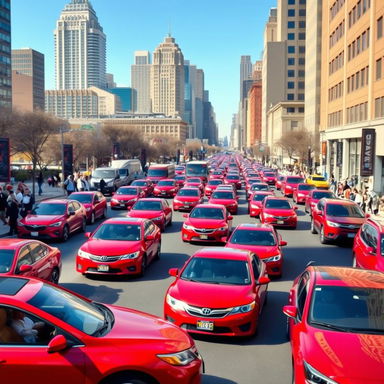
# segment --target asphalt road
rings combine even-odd
[[[308,262],[314,261],[319,265],[351,266],[352,262],[351,248],[334,245],[320,245],[318,235],[312,235],[309,230],[310,224],[309,218],[301,205],[298,211],[299,221],[297,230],[279,229],[283,239],[289,243],[284,249],[284,260],[283,275],[281,279],[272,281],[269,285],[268,305],[264,308],[257,337],[245,340],[205,337],[195,338],[198,348],[204,359],[206,369],[203,384],[253,384],[259,382],[266,384],[291,384],[291,362],[290,347],[285,335],[286,319],[282,312],[282,307],[287,303],[289,290],[293,279],[304,269]],[[166,290],[173,278],[168,275],[168,270],[173,267],[181,267],[190,255],[202,246],[182,243],[180,232],[183,220],[182,213],[174,212],[173,225],[163,234],[161,259],[148,267],[144,278],[87,278],[75,272],[75,260],[76,252],[85,239],[83,234],[76,234],[65,244],[54,244],[61,249],[63,257],[63,267],[60,284],[70,289],[97,301],[125,306],[151,313],[159,316],[163,315],[163,302]],[[241,193],[239,214],[234,217],[233,225],[247,222],[255,222],[247,214],[243,190]],[[109,211],[110,216],[125,216],[127,211]],[[89,232],[93,230],[99,223],[88,227]]]

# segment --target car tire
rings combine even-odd
[[[323,244],[327,244],[328,242],[325,236],[324,229],[323,225],[320,230],[320,243]]]
[[[69,238],[69,230],[68,225],[65,225],[62,232],[61,239],[62,242],[66,242]]]
[[[103,384],[153,384],[158,383],[155,381],[150,377],[144,374],[136,373],[131,372],[133,373],[122,374],[111,378],[107,378],[100,383]]]
[[[167,225],[170,226],[172,226],[172,216],[171,214],[170,219]]]
[[[314,224],[314,220],[312,218],[311,223],[310,232],[313,234],[317,234],[317,231]]]
[[[89,225],[90,223],[91,225],[95,223],[95,213],[96,212],[92,211],[91,216],[89,221]]]
[[[52,283],[57,285],[59,283],[60,273],[59,269],[58,268],[54,268],[51,275],[51,281]]]

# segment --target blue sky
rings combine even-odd
[[[240,55],[251,55],[253,62],[261,57],[263,46],[263,32],[270,8],[276,6],[276,0],[116,0],[90,0],[107,37],[107,72],[113,73],[118,86],[130,86],[130,68],[133,61],[134,50],[148,50],[152,53],[158,44],[163,41],[170,28],[186,59],[205,71],[205,87],[210,93],[210,99],[215,109],[220,136],[229,135],[232,116],[237,110],[239,98]],[[12,49],[30,47],[45,54],[46,82],[46,89],[54,89],[54,48],[53,31],[61,11],[70,0],[12,0]]]

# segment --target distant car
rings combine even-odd
[[[154,186],[152,181],[147,179],[140,179],[133,181],[131,184],[131,186],[135,186],[140,187],[145,194],[145,197],[148,197],[152,195]]]
[[[253,183],[248,189],[247,194],[247,198],[249,199],[253,192],[260,191],[271,191],[269,184],[265,183]]]
[[[310,184],[315,186],[316,189],[328,189],[330,186],[329,182],[326,180],[324,176],[314,174],[316,175],[311,175],[306,179],[306,183]]]
[[[215,190],[212,194],[208,202],[210,204],[215,204],[224,205],[231,214],[237,214],[238,208],[238,202],[237,197],[235,193],[231,191],[226,191],[218,190],[220,191]]]
[[[203,248],[192,255],[180,271],[174,268],[169,271],[170,275],[176,278],[167,291],[164,303],[164,318],[192,333],[228,336],[251,336],[255,334],[257,329],[261,312],[266,299],[269,280],[266,273],[266,266],[255,254],[242,250],[215,248]]]
[[[111,209],[119,209],[117,208],[127,209],[133,205],[138,199],[145,197],[145,193],[140,186],[124,186],[117,189],[117,190],[113,195],[111,199],[110,204]]]
[[[185,384],[200,383],[203,362],[191,337],[178,327],[158,317],[131,309],[98,302],[84,297],[62,287],[31,278],[11,276],[1,276],[0,281],[0,320],[1,350],[7,361],[2,362],[1,379],[3,383],[35,383],[54,380],[56,384],[78,383],[121,384],[125,383],[144,384],[160,383],[173,384]],[[20,336],[9,324],[16,316],[36,325],[34,336]]]
[[[88,223],[93,224],[97,218],[107,218],[107,201],[105,197],[101,192],[95,191],[85,191],[83,192],[77,192],[71,193],[70,198],[71,200],[75,200],[82,204],[85,208]]]
[[[321,190],[315,189],[311,191],[310,191],[305,201],[305,211],[311,215],[312,215],[312,211],[313,209],[317,204],[319,200],[323,198],[327,198],[336,199],[337,197],[332,191],[326,190]]]
[[[112,218],[105,221],[92,233],[87,233],[88,241],[83,244],[78,251],[76,259],[76,270],[84,275],[92,274],[123,275],[135,274],[144,275],[147,266],[153,261],[160,258],[161,240],[161,236],[160,229],[151,221],[146,219],[126,218]]]
[[[236,174],[227,174],[224,179],[224,183],[227,184],[234,184],[238,190],[241,189],[242,184],[241,181],[240,176]]]
[[[258,217],[260,214],[262,206],[262,203],[265,197],[269,196],[273,196],[273,192],[271,191],[256,191],[251,194],[251,195],[248,201],[248,212],[251,218],[252,217]]]
[[[315,189],[315,187],[313,185],[304,183],[299,183],[296,189],[294,189],[292,198],[295,203],[305,203],[307,195],[308,196],[310,192],[310,191]]]
[[[212,193],[214,192],[219,185],[223,185],[223,181],[220,179],[209,179],[206,185],[205,186],[205,196],[210,197]]]
[[[87,213],[85,207],[79,201],[63,199],[52,199],[39,202],[32,211],[25,217],[19,220],[18,225],[18,237],[27,237],[47,239],[60,239],[63,241],[67,241],[71,233],[79,230],[85,233],[87,220]]]
[[[175,174],[178,175],[184,175],[185,173],[185,166],[176,166],[175,170]]]
[[[144,218],[152,220],[160,229],[163,232],[167,226],[172,224],[172,209],[168,204],[167,200],[158,198],[146,198],[144,199],[139,199],[132,207],[129,212],[127,216],[130,217],[140,218]]]
[[[241,224],[235,228],[227,242],[226,247],[238,249],[242,249],[250,251],[256,254],[262,261],[266,263],[268,276],[282,277],[283,255],[282,248],[280,247],[287,245],[287,242],[281,240],[281,235],[276,232],[273,226],[266,224]]]
[[[288,199],[283,197],[268,196],[263,200],[262,207],[260,215],[260,219],[261,223],[271,224],[275,226],[279,226],[290,227],[295,229],[297,225],[297,216],[296,212],[297,208],[296,206],[292,206]]]
[[[183,187],[185,183],[186,179],[186,176],[182,175],[176,175],[175,178],[177,184],[179,188],[179,189]]]
[[[0,239],[0,276],[5,275],[16,275],[24,277],[34,277],[49,281],[58,284],[62,265],[60,249],[48,245],[37,240],[11,239]]]
[[[154,186],[153,195],[157,197],[174,197],[179,189],[179,185],[177,183],[175,179],[162,179],[164,180],[159,180],[155,187]]]
[[[224,179],[224,175],[222,171],[218,170],[217,171],[213,171],[209,176],[209,178],[210,180],[217,179],[223,180]]]
[[[277,190],[280,190],[282,186],[283,182],[284,183],[287,176],[283,175],[278,175],[276,181],[275,186]]]
[[[181,210],[185,210],[189,211],[198,204],[202,203],[203,199],[198,188],[192,187],[186,187],[180,189],[176,195],[173,200],[173,211]]]
[[[204,184],[201,179],[196,177],[197,178],[187,178],[184,184],[184,187],[198,187],[202,196],[204,193]]]
[[[285,180],[282,181],[281,190],[284,196],[292,196],[294,191],[300,183],[304,183],[304,178],[300,176],[287,176]]]
[[[291,350],[293,374],[293,382],[297,384],[319,383],[324,384],[349,383],[360,384],[366,383],[379,384],[384,382],[383,359],[378,358],[384,335],[383,316],[381,311],[384,300],[384,274],[379,272],[331,266],[309,266],[296,278],[290,291],[288,305],[284,306],[283,311],[288,317],[288,333],[291,343]]]
[[[271,172],[264,172],[263,175],[263,181],[270,185],[275,185],[277,178],[275,173]]]

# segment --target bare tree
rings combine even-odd
[[[13,114],[11,109],[3,107],[0,107],[0,137],[5,138],[9,137],[9,136],[13,122]]]

